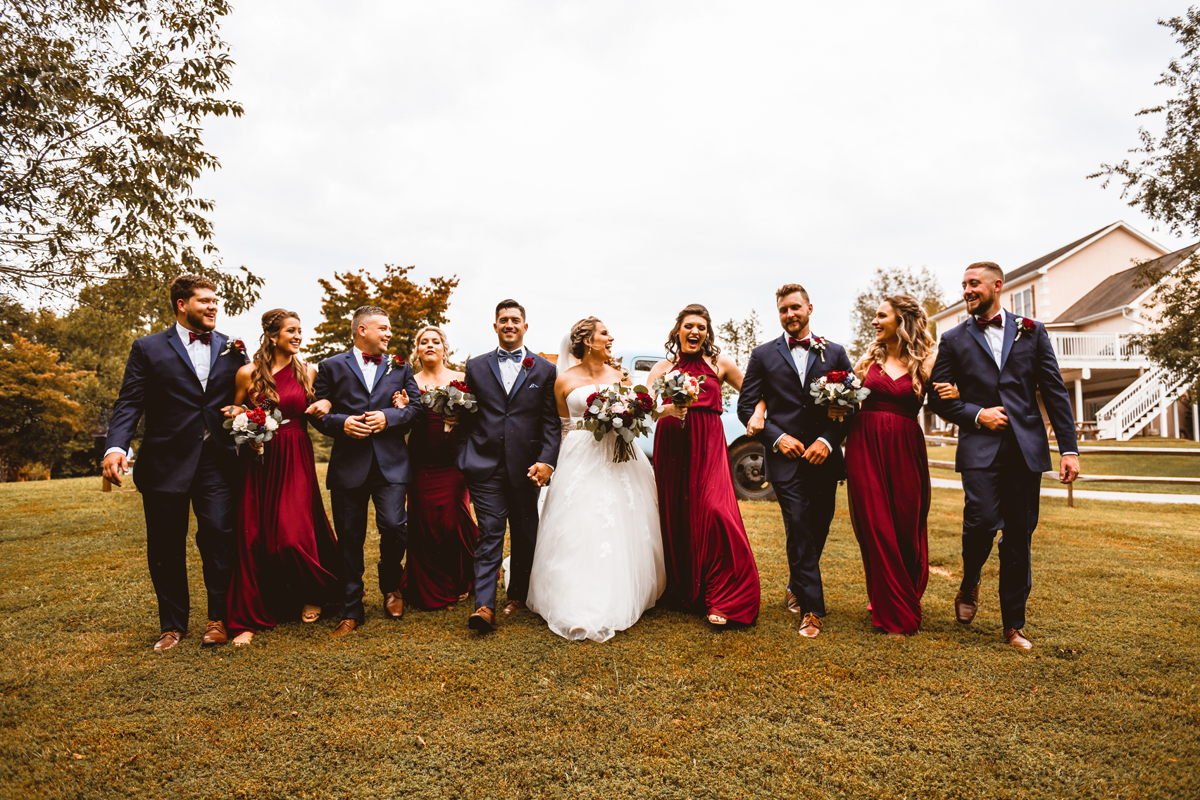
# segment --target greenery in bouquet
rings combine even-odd
[[[591,432],[597,441],[601,441],[610,432],[615,432],[615,443],[614,462],[627,462],[635,457],[633,442],[638,436],[647,435],[650,430],[650,417],[655,402],[644,386],[631,387],[614,384],[589,395],[583,418],[577,424],[577,429]]]

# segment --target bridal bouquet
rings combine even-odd
[[[248,442],[258,446],[270,441],[280,426],[289,421],[283,419],[281,413],[278,409],[268,412],[265,408],[260,407],[245,411],[233,418],[224,420],[224,428],[231,429],[236,444],[240,445]]]
[[[442,416],[445,420],[444,431],[449,432],[453,427],[460,412],[475,413],[478,409],[478,404],[467,383],[456,380],[445,386],[436,387],[422,394],[421,401],[429,410]]]
[[[852,372],[834,370],[814,381],[810,393],[818,405],[829,406],[831,410],[830,417],[841,422],[842,415],[836,415],[831,411],[835,405],[854,410],[870,394],[870,390],[864,387],[860,379]]]
[[[704,377],[697,377],[678,370],[671,370],[658,378],[654,383],[654,392],[661,398],[664,405],[671,404],[685,408],[693,404],[698,397]],[[685,419],[682,424],[686,425]]]
[[[577,424],[577,429],[590,431],[598,442],[609,432],[614,430],[617,435],[613,462],[627,462],[635,457],[633,441],[636,437],[648,434],[650,415],[654,407],[654,402],[644,386],[630,387],[614,384],[590,395],[587,400],[587,407],[581,420]]]

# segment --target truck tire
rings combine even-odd
[[[740,500],[775,500],[774,488],[765,480],[765,465],[764,448],[760,443],[752,441],[744,441],[734,445],[730,450],[730,467],[736,496]]]

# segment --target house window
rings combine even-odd
[[[1023,317],[1034,318],[1035,316],[1033,287],[1031,286],[1012,294],[1012,311],[1015,315]]]

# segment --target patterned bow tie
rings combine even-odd
[[[189,344],[199,341],[204,345],[211,345],[211,332],[201,333],[197,333],[189,330]]]
[[[999,314],[989,319],[976,318],[976,322],[981,328],[985,328],[988,326],[994,326],[999,328],[1003,328],[1002,315]]]
[[[811,344],[809,336],[803,339],[797,339],[793,337],[788,337],[788,343],[789,349],[794,349],[799,346],[806,350],[810,349]]]
[[[520,361],[521,359],[521,351],[510,352],[499,348],[497,352],[498,359],[501,363],[507,360]]]
[[[367,363],[372,363],[378,366],[382,363],[382,355],[372,355],[365,353],[361,353],[364,365]]]

